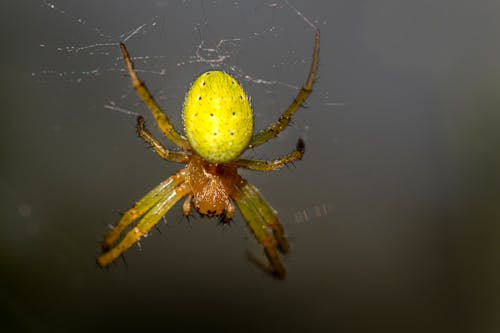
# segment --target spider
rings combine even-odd
[[[235,211],[235,204],[259,243],[263,246],[268,263],[251,256],[251,260],[267,272],[280,279],[285,278],[286,270],[280,259],[279,252],[286,254],[290,249],[276,213],[263,198],[256,188],[238,174],[238,168],[262,171],[276,170],[288,163],[301,159],[304,153],[304,142],[299,138],[295,151],[273,160],[254,160],[238,158],[244,151],[265,143],[286,128],[295,112],[301,107],[312,91],[319,59],[320,35],[318,29],[315,33],[315,39],[311,65],[307,80],[291,104],[275,123],[253,135],[253,116],[249,100],[243,89],[233,77],[221,71],[210,71],[200,75],[193,83],[186,96],[183,113],[185,137],[176,131],[158,105],[144,83],[140,81],[125,45],[120,43],[121,51],[134,88],[139,96],[150,110],[163,134],[182,150],[178,151],[168,150],[147,130],[142,115],[137,118],[137,134],[148,143],[161,158],[171,162],[186,163],[185,167],[156,186],[123,215],[116,226],[108,233],[102,244],[102,253],[97,260],[98,266],[105,267],[120,256],[150,230],[181,198],[186,197],[182,205],[182,214],[188,217],[193,207],[202,216],[219,217],[223,223],[229,223]],[[141,218],[129,231],[124,231]]]

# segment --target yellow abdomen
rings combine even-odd
[[[186,96],[183,114],[185,133],[190,144],[196,153],[211,163],[225,163],[235,160],[247,147],[253,132],[253,116],[249,101],[244,91],[237,81],[228,74],[220,71],[210,71],[199,76],[192,85]]]

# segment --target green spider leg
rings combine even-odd
[[[316,75],[319,60],[320,38],[320,34],[319,30],[316,30],[315,37],[315,41],[311,65],[308,77],[306,82],[296,96],[291,104],[284,113],[280,116],[278,120],[267,128],[259,132],[252,136],[249,146],[251,148],[258,146],[277,136],[283,129],[287,127],[291,119],[294,114],[306,100],[312,91]]]
[[[141,115],[137,119],[137,133],[148,143],[149,143],[154,150],[159,156],[168,161],[183,163],[187,163],[189,160],[189,155],[184,152],[177,152],[168,150],[156,139],[153,136],[145,127],[144,119]]]
[[[290,163],[294,161],[299,160],[303,157],[305,150],[305,145],[302,139],[299,139],[296,146],[296,150],[286,155],[273,160],[258,160],[238,159],[236,162],[238,167],[242,167],[248,169],[258,171],[267,171],[276,170],[282,167],[286,164]]]
[[[140,81],[136,72],[129,54],[124,44],[120,42],[120,46],[124,60],[132,82],[134,88],[139,96],[151,111],[160,129],[166,137],[179,147],[185,150],[190,150],[191,148],[187,140],[179,134],[171,124],[167,116],[162,111],[144,83]]]
[[[184,181],[184,177],[181,172],[170,177],[152,190],[123,215],[116,227],[110,231],[103,242],[103,253],[98,257],[97,262],[99,266],[104,267],[111,263],[149,231],[159,220],[163,216],[170,210],[173,205],[189,192],[189,188]],[[118,244],[114,245],[124,230],[142,215],[144,217],[128,232]]]
[[[286,254],[289,250],[289,246],[286,240],[283,229],[274,210],[270,207],[260,194],[256,188],[242,178],[238,188],[233,194],[232,198],[240,211],[248,226],[253,233],[259,243],[263,245],[266,256],[268,258],[269,264],[262,263],[260,260],[252,256],[249,258],[256,264],[279,279],[283,279],[286,275],[286,271],[280,259],[278,251]]]

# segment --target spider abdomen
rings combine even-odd
[[[185,132],[191,146],[203,158],[213,163],[225,163],[235,160],[248,146],[253,130],[253,118],[250,103],[243,89],[235,79],[228,74],[220,71],[210,71],[199,76],[193,83],[186,96],[183,115]]]

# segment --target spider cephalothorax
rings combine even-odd
[[[219,216],[225,223],[231,219],[235,210],[233,202],[237,207],[258,241],[264,248],[269,264],[252,257],[253,261],[278,278],[284,278],[286,271],[277,252],[287,253],[289,249],[282,227],[278,220],[276,213],[266,202],[255,187],[239,176],[237,171],[239,167],[260,171],[276,170],[286,164],[302,158],[304,151],[304,143],[299,138],[295,151],[274,160],[251,160],[238,158],[246,149],[260,145],[274,137],[288,125],[292,116],[311,93],[317,69],[319,54],[319,31],[316,31],[313,56],[310,71],[307,80],[287,110],[279,117],[278,121],[260,132],[253,134],[253,118],[249,100],[243,89],[235,79],[224,72],[212,71],[202,74],[195,80],[186,96],[183,115],[186,138],[180,135],[172,126],[136,73],[130,57],[124,44],[119,44],[135,90],[151,111],[161,131],[168,138],[182,150],[178,151],[168,150],[147,131],[142,116],[138,117],[137,128],[138,134],[165,160],[187,164],[184,168],[158,185],[124,214],[118,223],[105,238],[102,246],[103,252],[97,259],[98,264],[103,267],[109,264],[147,233],[181,198],[186,197],[182,207],[183,214],[188,216],[193,208],[199,213],[210,217]],[[139,218],[139,222],[119,240],[122,233]]]
[[[186,200],[183,209],[185,215],[189,214],[190,208],[191,198],[195,208],[200,214],[211,216],[209,217],[226,215],[223,218],[227,221],[232,217],[234,210],[230,200],[234,194],[238,186],[241,186],[242,178],[238,175],[236,165],[232,164],[216,164],[208,162],[196,154],[192,154],[189,163],[184,171],[186,180],[191,189],[191,193]]]

